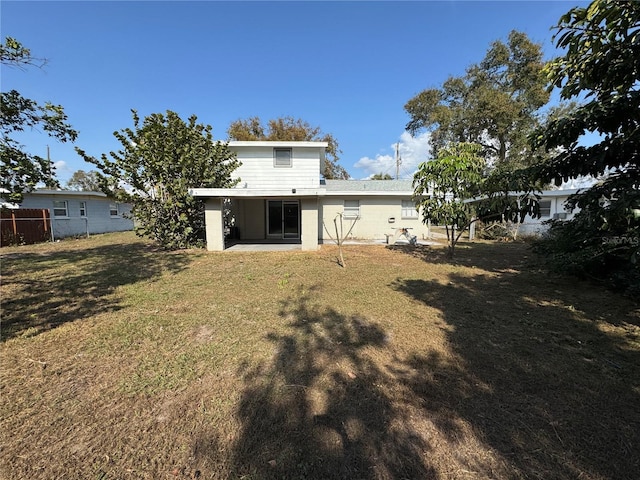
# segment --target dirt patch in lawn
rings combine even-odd
[[[164,253],[128,235],[117,235],[40,252],[39,245],[2,257],[3,330],[5,315],[11,320],[2,348],[0,387],[0,476],[10,479],[26,478],[171,479],[176,478],[245,479],[298,478],[337,479],[472,479],[483,478],[632,479],[640,467],[640,312],[636,303],[588,284],[542,271],[526,244],[461,243],[454,261],[448,260],[442,247],[344,246],[348,269],[335,266],[336,247],[325,246],[318,252],[245,252],[210,254],[199,251]],[[31,316],[61,319],[46,329]],[[94,303],[74,306],[85,290],[91,293]]]

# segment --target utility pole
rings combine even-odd
[[[399,178],[399,172],[400,166],[402,162],[401,158],[399,154],[399,142],[397,142],[396,145],[396,180],[400,179]]]
[[[49,180],[50,184],[52,183],[53,179],[53,172],[51,167],[50,154],[50,148],[48,144],[47,146],[47,163],[49,176]]]

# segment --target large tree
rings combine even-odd
[[[423,129],[430,130],[434,158],[439,149],[452,142],[470,142],[480,144],[483,148],[483,155],[490,165],[508,165],[512,168],[530,164],[532,156],[526,137],[539,123],[539,109],[549,101],[545,78],[542,73],[543,65],[541,46],[533,42],[522,32],[511,31],[506,44],[500,41],[494,42],[481,62],[470,66],[463,77],[451,77],[439,88],[426,89],[407,102],[405,109],[411,118],[406,127],[412,135]]]
[[[247,119],[240,119],[231,123],[227,132],[230,140],[245,141],[265,140],[270,141],[320,141],[327,142],[326,159],[321,172],[325,179],[348,179],[350,174],[338,163],[340,151],[337,140],[330,134],[323,133],[319,127],[314,127],[304,120],[287,116],[269,120],[265,126],[259,117],[251,117]]]
[[[599,182],[569,199],[570,206],[581,209],[574,219],[552,227],[553,242],[548,244],[568,267],[594,277],[623,276],[636,282],[636,288],[640,293],[640,277],[637,266],[640,252],[640,3],[609,0],[597,0],[585,7],[574,8],[560,18],[554,39],[558,48],[565,54],[548,63],[545,72],[552,86],[559,88],[562,99],[583,100],[580,106],[554,119],[534,136],[535,144],[553,153],[552,158],[532,170],[538,180],[559,183],[582,176],[599,177]],[[592,134],[597,143],[586,147],[583,141],[584,134]]]
[[[83,170],[76,170],[67,182],[66,187],[71,190],[84,191],[100,191],[100,184],[97,171],[90,171],[86,172]]]
[[[117,152],[110,152],[109,157],[104,153],[100,159],[90,156],[80,149],[76,149],[85,160],[97,166],[103,191],[121,201],[132,203],[132,214],[137,222],[136,230],[139,235],[149,236],[166,248],[172,249],[203,245],[205,234],[203,201],[188,194],[190,188],[224,188],[233,186],[236,182],[232,181],[231,174],[239,165],[234,153],[229,149],[227,143],[213,140],[211,126],[197,123],[197,117],[193,114],[186,123],[176,112],[167,111],[165,115],[158,113],[147,116],[142,122],[134,109],[133,114],[134,127],[113,133],[123,148]]]
[[[2,138],[0,142],[0,176],[1,180],[0,197],[11,202],[21,203],[24,192],[32,190],[37,184],[42,183],[50,187],[59,186],[54,173],[54,165],[50,160],[27,152],[17,139],[11,137],[17,132],[39,128],[50,136],[62,142],[75,141],[77,133],[68,122],[62,106],[50,103],[40,104],[33,100],[23,97],[16,89],[0,93],[0,127],[2,131]],[[20,68],[31,66],[41,67],[45,64],[44,60],[33,57],[29,49],[13,38],[7,37],[4,44],[0,44],[0,61],[2,65]]]
[[[377,173],[371,176],[371,180],[392,180],[393,178],[392,176],[387,173],[385,173],[379,172],[381,173]]]

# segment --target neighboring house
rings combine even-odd
[[[580,210],[576,208],[573,212],[569,212],[566,208],[566,202],[568,197],[578,192],[578,188],[570,190],[549,190],[538,193],[539,198],[540,218],[534,218],[528,215],[525,218],[523,223],[519,226],[518,233],[521,235],[539,235],[547,230],[548,226],[542,223],[551,219],[562,220],[570,220]]]
[[[577,208],[570,212],[566,207],[566,203],[568,198],[579,191],[579,189],[568,189],[564,190],[548,190],[534,193],[538,197],[540,217],[534,217],[526,215],[523,222],[518,225],[517,235],[534,236],[543,234],[550,226],[544,223],[549,220],[570,220],[580,210]],[[472,240],[475,236],[476,223],[472,223],[470,230],[470,237]],[[510,192],[510,195],[517,196],[518,192]],[[472,199],[468,202],[475,202],[476,200]]]
[[[342,213],[345,234],[355,221],[350,237],[355,239],[384,241],[396,237],[400,228],[412,228],[411,233],[419,238],[427,238],[428,230],[412,203],[413,188],[411,180],[376,180],[362,181],[340,180],[321,180],[320,173],[325,157],[326,142],[297,142],[238,141],[229,143],[229,147],[243,164],[232,175],[241,180],[235,188],[199,188],[189,190],[192,195],[206,199],[207,250],[225,250],[224,218],[228,213],[233,219],[232,233],[243,241],[292,242],[300,243],[303,250],[316,250],[321,242],[330,242],[335,233],[334,218]]]
[[[125,216],[131,212],[131,205],[122,203],[118,203],[101,192],[50,190],[36,190],[24,194],[24,199],[19,208],[38,209],[49,209],[54,239],[67,237],[119,231],[133,230],[133,220]]]

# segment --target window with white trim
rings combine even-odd
[[[86,217],[87,215],[87,206],[85,201],[81,201],[80,203],[79,201],[79,206],[80,216],[82,217]]]
[[[343,217],[347,219],[355,219],[360,217],[360,207],[359,200],[345,200],[344,203]]]
[[[292,148],[274,148],[274,167],[292,167]]]
[[[53,211],[54,217],[68,217],[68,206],[67,201],[53,201]]]
[[[407,219],[414,219],[418,218],[418,212],[416,206],[412,200],[402,200],[402,204],[401,217]]]
[[[541,218],[549,218],[551,213],[551,200],[542,200],[540,201],[539,202],[539,210]]]
[[[110,216],[114,217],[119,216],[119,212],[118,205],[117,203],[110,203],[109,209],[110,211]]]

